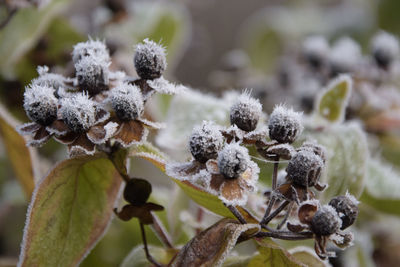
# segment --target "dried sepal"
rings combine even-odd
[[[129,147],[133,145],[139,145],[143,143],[146,139],[148,134],[148,130],[143,125],[143,124],[138,121],[134,120],[126,122],[124,122],[121,124],[118,130],[114,136],[114,139],[124,147]]]

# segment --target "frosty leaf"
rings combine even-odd
[[[271,241],[266,239],[259,241],[257,241],[259,254],[252,258],[247,266],[249,267],[268,266],[278,266],[297,267],[304,266],[292,256],[288,252]]]
[[[400,211],[398,208],[400,204],[400,173],[394,169],[393,169],[387,164],[376,159],[371,159],[368,164],[368,171],[366,179],[365,188],[364,192],[361,196],[360,201],[364,204],[370,205],[380,211],[383,212],[395,215],[400,216]]]
[[[112,209],[115,205],[122,180],[111,161],[102,155],[83,157],[66,160],[58,164],[37,186],[30,205],[25,228],[19,266],[37,266],[41,265],[48,266],[64,266],[78,265],[100,238],[106,229],[112,217]]]
[[[186,87],[182,85],[177,85],[171,82],[170,82],[163,77],[161,76],[160,78],[152,80],[147,80],[147,84],[152,88],[159,93],[164,94],[178,94],[184,92],[186,89]]]
[[[253,234],[258,232],[260,229],[259,225],[253,224],[239,224],[237,221],[229,219],[223,219],[200,233],[196,236],[183,247],[174,260],[171,265],[175,267],[186,266],[221,266],[225,259],[240,237],[245,239]]]
[[[7,156],[10,161],[16,177],[21,185],[25,193],[27,199],[30,199],[32,193],[34,189],[35,183],[34,177],[35,173],[33,158],[34,160],[34,149],[26,147],[26,140],[14,129],[17,124],[0,104],[0,137],[5,147],[7,152]]]
[[[289,251],[290,254],[299,262],[306,265],[306,266],[321,267],[326,267],[330,266],[327,262],[320,260],[316,254],[315,251],[308,247],[303,246],[305,247],[297,247],[290,250]]]
[[[330,82],[326,88],[320,93],[316,99],[315,108],[317,114],[329,121],[339,123],[343,121],[344,119],[345,112],[352,89],[352,81],[350,77],[346,75],[342,75]]]
[[[139,246],[135,247],[123,261],[120,267],[148,267],[153,265],[147,260],[143,246],[139,245]],[[168,264],[172,258],[176,255],[177,251],[173,249],[168,249],[159,247],[151,246],[150,244],[149,249],[150,253],[156,261],[162,264]]]
[[[333,197],[339,195],[344,195],[347,191],[351,194],[358,198],[361,194],[363,190],[365,177],[367,172],[368,152],[366,137],[358,124],[354,123],[348,123],[340,125],[332,125],[321,131],[310,132],[307,136],[310,139],[315,139],[323,146],[327,149],[327,164],[321,178],[322,182],[329,184],[329,186],[322,194],[322,199],[328,201]]]

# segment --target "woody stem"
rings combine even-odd
[[[166,247],[170,248],[174,248],[170,239],[169,235],[166,233],[164,228],[158,217],[156,215],[152,214],[153,220],[152,228],[159,238],[163,243]]]
[[[239,222],[243,224],[247,224],[246,220],[245,219],[242,214],[241,214],[235,206],[229,205],[225,205],[239,221]]]
[[[262,227],[266,226],[269,222],[279,214],[279,213],[291,202],[286,200],[273,212],[268,216],[264,217],[260,224]]]
[[[142,222],[139,222],[141,231],[142,238],[145,252],[147,260],[153,264],[158,267],[162,267],[162,265],[160,264],[151,256],[149,251],[148,248],[146,236],[144,226]]]

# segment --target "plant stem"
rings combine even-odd
[[[277,178],[279,163],[279,155],[276,155],[274,158],[274,164],[272,180],[272,190],[274,191],[277,187]]]
[[[165,231],[164,227],[159,219],[156,215],[152,214],[153,220],[152,228],[159,238],[163,243],[166,247],[170,248],[174,248],[174,247],[169,236]]]
[[[270,213],[274,204],[275,204],[275,198],[272,194],[268,204],[267,208],[263,217],[263,218],[260,223],[261,225],[264,224]]]
[[[285,200],[275,211],[268,216],[263,218],[263,219],[260,223],[260,224],[263,228],[265,224],[266,225],[282,211],[290,202],[290,201]]]
[[[255,236],[258,237],[270,237],[285,240],[303,240],[313,238],[313,234],[312,232],[308,232],[294,233],[286,231],[271,231],[269,232],[260,232]]]
[[[247,224],[246,220],[245,219],[241,213],[237,210],[237,208],[231,205],[225,205],[239,221],[239,222],[243,224]]]
[[[144,227],[143,223],[139,222],[141,231],[142,238],[145,252],[147,260],[156,266],[158,267],[162,267],[162,265],[157,262],[150,254],[148,248],[146,236]]]
[[[286,213],[284,218],[279,224],[277,227],[278,230],[282,228],[282,227],[286,222],[289,217],[294,204],[294,202],[291,202]]]

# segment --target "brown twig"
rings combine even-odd
[[[173,244],[172,246],[172,242],[170,239],[169,235],[166,233],[165,232],[161,222],[157,216],[153,214],[152,213],[153,221],[152,228],[161,241],[166,247],[170,248],[174,248]]]
[[[147,260],[153,264],[158,267],[162,267],[162,265],[157,262],[150,254],[149,250],[148,249],[147,241],[144,227],[143,223],[139,222],[141,231],[142,239],[146,256]]]
[[[263,218],[263,219],[260,223],[261,226],[264,227],[266,225],[282,211],[290,202],[290,201],[285,200],[277,209],[268,216]]]
[[[246,220],[245,219],[241,213],[237,210],[237,208],[231,205],[225,205],[239,221],[239,222],[243,224],[247,224]]]

